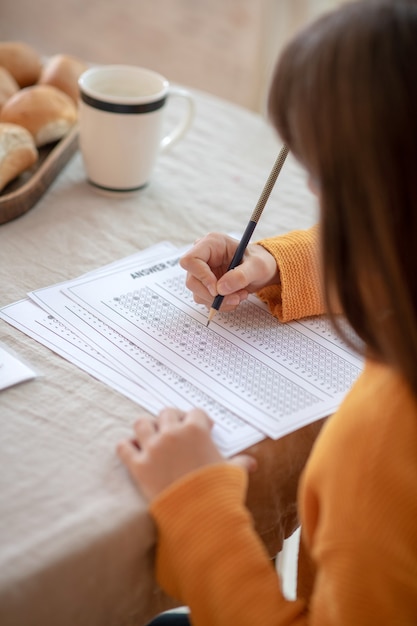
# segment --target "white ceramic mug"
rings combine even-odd
[[[79,105],[79,143],[88,180],[97,187],[112,191],[132,191],[141,188],[149,182],[158,154],[170,147],[182,137],[188,129],[194,116],[194,101],[192,95],[186,90],[171,86],[166,78],[151,70],[135,66],[122,65],[95,66],[84,72],[79,79],[80,100]],[[174,129],[162,138],[163,115],[167,99],[172,96],[181,96],[187,103],[186,111]]]

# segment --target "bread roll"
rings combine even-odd
[[[39,79],[42,67],[42,63],[41,58],[38,52],[30,46],[24,43],[18,42],[0,42],[0,65],[9,71],[21,88],[35,84]]]
[[[6,68],[0,66],[0,110],[5,102],[15,93],[19,90],[19,85],[10,73]]]
[[[30,132],[24,128],[14,124],[0,123],[0,192],[11,181],[25,170],[33,165],[38,160],[38,152],[35,146],[34,140]]]
[[[42,70],[39,80],[39,84],[48,84],[56,87],[64,92],[72,98],[77,103],[79,94],[78,81],[79,76],[88,68],[87,64],[78,58],[62,54],[58,54],[50,58],[45,64]]]
[[[6,102],[0,112],[0,122],[14,123],[24,127],[33,135],[37,148],[60,139],[66,135],[77,120],[77,108],[72,99],[64,92],[50,85],[36,85],[20,90]]]

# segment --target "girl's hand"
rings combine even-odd
[[[202,239],[196,242],[192,249],[184,255],[180,261],[181,266],[187,271],[186,285],[193,293],[195,302],[206,305],[209,309],[216,294],[225,296],[222,305],[222,311],[229,311],[235,309],[241,301],[247,298],[249,293],[252,293],[268,285],[279,283],[279,272],[274,258],[268,251],[258,244],[249,244],[246,250],[241,264],[231,271],[227,271],[239,242],[231,237],[218,233],[210,233]]]
[[[213,442],[211,435],[212,422],[205,412],[199,409],[194,409],[186,413],[174,408],[165,408],[154,421],[147,417],[139,419],[134,426],[135,439],[120,442],[117,448],[118,455],[128,469],[134,481],[148,501],[152,501],[160,493],[172,483],[188,473],[207,465],[224,462],[224,459]],[[241,455],[230,461],[244,467],[248,470],[255,469],[256,462],[252,457]]]

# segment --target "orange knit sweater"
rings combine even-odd
[[[314,447],[299,487],[299,504],[304,548],[313,561],[316,572],[311,596],[289,601],[283,597],[277,575],[262,543],[254,531],[250,514],[244,506],[247,478],[243,470],[225,463],[203,468],[174,483],[153,502],[150,510],[158,527],[157,575],[159,582],[168,593],[190,607],[194,626],[263,626],[294,625],[405,626],[417,624],[417,402],[399,376],[388,367],[368,361],[363,372],[337,413],[327,421]],[[314,249],[315,233],[311,231],[262,242],[276,257],[280,264],[282,289],[269,288],[261,293],[275,312],[286,319],[289,311],[294,318],[320,311],[322,300],[310,283],[306,292],[296,287],[311,279],[317,288],[317,268]]]

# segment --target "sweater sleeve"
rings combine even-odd
[[[266,287],[260,290],[257,295],[268,305],[270,310],[281,322],[285,322],[313,315],[319,315],[325,313],[325,307],[320,276],[320,266],[318,244],[318,225],[306,231],[294,231],[282,236],[262,240],[257,242],[270,252],[276,260],[280,275],[280,284]]]
[[[301,625],[305,623],[305,605],[302,601],[289,602],[282,595],[277,574],[263,544],[254,531],[252,519],[244,505],[247,477],[243,469],[224,463],[204,468],[185,477],[163,492],[152,504],[151,511],[158,527],[157,580],[169,594],[190,607],[193,626],[229,626],[234,623],[243,626],[263,625]]]
[[[338,412],[326,424],[316,444],[305,471],[300,488],[300,511],[304,542],[317,568],[311,599],[290,601],[284,598],[276,572],[263,544],[254,531],[251,515],[244,505],[248,477],[243,469],[225,462],[201,468],[177,481],[161,493],[150,507],[158,529],[157,580],[168,594],[190,607],[193,626],[367,626],[371,624],[413,626],[417,612],[417,541],[415,521],[417,517],[417,467],[415,455],[417,439],[416,400],[394,371],[378,363],[366,368]]]
[[[311,626],[370,626],[415,625],[417,613],[417,537],[416,530],[417,508],[417,464],[416,460],[417,438],[417,406],[415,398],[396,372],[382,364],[369,362],[339,410],[325,425],[317,441],[299,490],[299,504],[305,545],[316,566],[316,576],[309,605]]]

